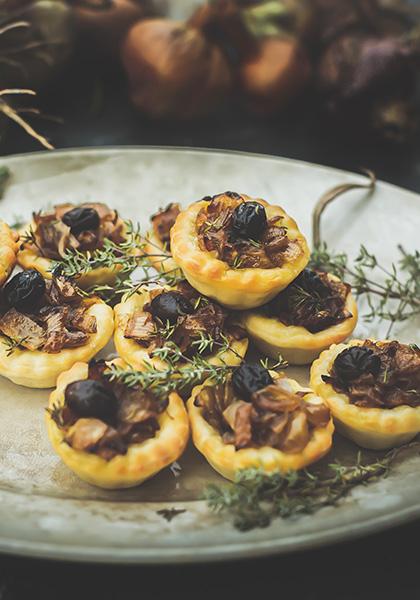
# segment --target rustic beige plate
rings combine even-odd
[[[101,491],[79,481],[60,461],[50,448],[45,429],[43,412],[47,402],[48,391],[34,391],[0,380],[0,550],[21,555],[77,560],[128,563],[156,563],[209,561],[293,551],[341,540],[387,527],[420,516],[419,456],[405,456],[391,477],[357,490],[337,508],[324,509],[315,515],[292,521],[277,521],[268,528],[239,534],[222,516],[210,514],[199,497],[206,482],[221,480],[191,446],[179,463],[137,489],[113,492]],[[55,202],[104,201],[118,208],[123,215],[145,223],[154,210],[172,201],[188,203],[206,195],[230,189],[262,197],[281,204],[296,218],[304,232],[310,237],[310,216],[313,205],[323,191],[338,183],[362,179],[357,175],[290,160],[241,153],[165,148],[117,148],[61,151],[12,157],[1,160],[14,174],[0,207],[0,216],[10,222]],[[397,259],[397,242],[412,251],[418,243],[420,200],[417,195],[381,182],[372,196],[355,190],[327,209],[324,234],[331,246],[354,254],[362,241],[386,263]],[[395,332],[404,341],[419,341],[418,324],[412,323]],[[383,335],[383,325],[361,323],[356,334]],[[163,508],[186,509],[169,523],[157,512]],[[335,455],[355,454],[355,447],[338,439]],[[304,381],[308,378],[306,369],[291,369],[291,374]]]

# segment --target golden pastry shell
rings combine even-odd
[[[114,321],[112,308],[108,306],[103,302],[99,300],[88,307],[87,314],[95,316],[97,325],[97,332],[90,334],[87,343],[82,346],[74,348],[66,348],[57,353],[47,353],[40,350],[31,350],[23,348],[15,348],[9,356],[4,336],[0,335],[0,374],[16,384],[32,388],[49,388],[55,386],[59,374],[69,369],[78,361],[88,361],[92,358],[107,344],[111,337],[114,329]]]
[[[51,279],[53,266],[55,262],[59,262],[41,255],[36,247],[29,243],[24,243],[17,255],[17,260],[20,266],[24,269],[37,269],[46,279]],[[77,285],[83,289],[87,289],[97,285],[113,284],[122,269],[122,265],[118,264],[112,267],[102,267],[94,269],[88,272],[82,273],[76,277]],[[22,228],[21,235],[35,227],[35,223],[33,222]]]
[[[13,269],[16,263],[16,258],[19,248],[19,237],[18,233],[14,231],[4,222],[0,220],[0,286],[6,281]]]
[[[165,273],[170,273],[174,275],[181,274],[181,272],[172,257],[171,253],[165,249],[164,245],[158,238],[153,230],[149,230],[147,233],[144,248],[145,253],[148,254],[148,259],[153,267],[158,271]]]
[[[346,344],[332,345],[329,349],[324,351],[313,364],[311,369],[310,384],[312,388],[328,405],[331,411],[338,430],[360,446],[373,449],[388,449],[410,441],[420,432],[420,407],[416,408],[405,405],[399,406],[391,409],[359,407],[350,403],[346,394],[335,391],[332,385],[322,380],[322,375],[328,375],[338,354],[347,348],[356,345],[363,345],[364,341],[355,339]]]
[[[165,363],[156,358],[151,359],[148,349],[140,345],[134,340],[124,337],[124,331],[131,316],[137,311],[143,310],[144,305],[150,301],[150,293],[145,289],[128,297],[114,308],[115,314],[115,326],[114,341],[117,352],[127,363],[136,368],[143,368],[145,361],[152,362],[158,368],[165,368]],[[232,340],[230,349],[224,352],[216,352],[206,358],[214,366],[225,364],[233,366],[240,364],[248,348],[248,339],[244,338],[240,340]],[[166,291],[173,289],[168,286],[161,287]]]
[[[246,311],[241,318],[241,323],[259,350],[268,356],[278,360],[279,354],[292,365],[309,364],[319,356],[320,352],[332,345],[343,341],[350,336],[357,324],[358,314],[357,304],[353,295],[349,292],[346,299],[345,308],[352,316],[337,324],[316,333],[312,333],[302,326],[286,325],[276,318],[267,316],[259,311]],[[339,280],[332,275],[328,275],[332,280]]]
[[[159,415],[159,422],[160,428],[153,437],[139,444],[132,444],[125,455],[118,455],[108,461],[95,454],[74,449],[64,441],[64,433],[60,430],[47,412],[46,421],[49,438],[54,449],[66,465],[83,480],[93,485],[103,488],[112,489],[127,488],[139,485],[179,458],[184,450],[189,438],[189,427],[188,416],[183,402],[176,392],[169,395],[169,403],[165,411]],[[70,370],[63,373],[59,376],[56,389],[51,393],[49,401],[49,408],[63,404],[65,388],[73,381],[88,379],[88,363],[78,362]],[[116,360],[120,365],[125,364],[120,360]]]
[[[212,467],[224,477],[230,480],[234,480],[238,471],[251,468],[260,469],[267,473],[283,472],[299,470],[322,458],[331,449],[334,426],[331,418],[326,427],[318,427],[313,429],[310,441],[300,453],[285,453],[280,450],[266,446],[258,448],[247,448],[236,450],[234,444],[225,444],[219,432],[206,421],[202,414],[202,408],[194,406],[194,400],[206,383],[194,388],[192,394],[187,403],[190,420],[193,441],[196,447],[205,457]],[[307,391],[309,395],[304,398],[316,402],[322,402],[314,393],[298,384],[295,380],[283,376],[293,391]],[[279,375],[271,373],[274,377]]]
[[[198,243],[196,223],[198,212],[207,205],[206,201],[195,202],[179,214],[174,225],[171,230],[171,251],[175,262],[182,270],[189,283],[201,293],[233,309],[247,309],[262,305],[270,300],[296,278],[299,273],[303,270],[308,262],[310,253],[306,240],[299,230],[297,224],[281,207],[272,205],[261,199],[256,200],[265,207],[268,218],[276,216],[283,217],[281,224],[288,228],[288,237],[299,244],[300,253],[292,260],[286,261],[283,266],[270,269],[255,268],[233,269],[226,263],[216,257],[215,252],[209,252],[201,250]],[[255,199],[243,195],[244,201],[251,201]]]

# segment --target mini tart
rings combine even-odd
[[[53,266],[57,261],[44,257],[40,254],[34,246],[28,244],[24,244],[18,253],[17,260],[20,266],[24,269],[28,269],[32,268],[37,270],[47,279],[52,277],[52,272]],[[107,267],[97,268],[91,271],[84,273],[77,277],[77,283],[80,288],[87,289],[97,285],[113,284],[122,268],[120,264],[112,268]],[[30,224],[22,230],[21,235],[24,235],[31,225]]]
[[[171,393],[169,397],[169,403],[164,412],[159,415],[159,422],[160,428],[153,438],[148,439],[141,443],[130,445],[126,454],[116,456],[108,461],[97,455],[84,451],[76,450],[64,441],[64,433],[55,423],[47,411],[46,416],[46,421],[49,438],[54,449],[66,465],[81,479],[91,484],[102,488],[111,489],[127,488],[139,485],[179,458],[185,449],[189,436],[189,427],[188,416],[182,400],[176,393]],[[88,378],[88,364],[84,362],[77,362],[72,368],[59,376],[56,389],[51,393],[49,400],[49,408],[63,405],[65,389],[72,382]]]
[[[170,273],[176,275],[181,273],[170,252],[166,250],[164,245],[157,237],[153,230],[147,232],[144,248],[145,253],[148,254],[148,259],[153,267],[158,271],[166,273]],[[160,255],[166,255],[164,256],[158,256]]]
[[[17,260],[20,266],[24,269],[28,269],[32,268],[37,270],[46,278],[51,278],[54,264],[60,261],[43,256],[35,245],[30,243],[23,243],[17,256]],[[80,274],[77,278],[77,283],[80,288],[87,289],[96,285],[109,284],[113,284],[122,268],[120,264],[111,268],[107,267],[98,268],[88,272]],[[25,236],[30,230],[36,227],[35,221],[32,221],[24,226],[20,232],[21,237]],[[123,235],[126,230],[125,224],[122,227]]]
[[[185,210],[181,212],[171,230],[171,249],[174,260],[179,265],[190,284],[201,293],[216,300],[221,304],[234,309],[248,309],[263,305],[271,299],[289,284],[305,267],[308,262],[310,253],[306,240],[299,230],[295,221],[279,206],[270,205],[262,199],[257,199],[259,203],[264,206],[268,218],[278,216],[283,218],[280,224],[287,228],[287,235],[290,240],[298,243],[301,251],[298,255],[280,267],[270,268],[251,268],[235,269],[215,256],[215,252],[202,251],[199,246],[196,223],[198,214],[207,204],[206,200],[193,203]],[[249,196],[241,195],[245,201],[254,201]]]
[[[337,430],[360,446],[367,448],[380,450],[387,449],[401,445],[410,441],[420,432],[420,407],[413,407],[404,405],[393,408],[372,408],[360,407],[350,403],[347,395],[336,391],[331,384],[323,381],[322,376],[330,373],[336,358],[343,350],[352,346],[364,344],[363,340],[352,340],[347,344],[332,345],[329,349],[324,351],[312,365],[310,377],[310,384],[312,388],[328,405],[332,413]]]
[[[239,470],[251,468],[260,469],[267,473],[295,471],[301,469],[322,458],[331,448],[334,429],[333,422],[331,418],[326,427],[317,427],[313,429],[311,438],[303,451],[296,453],[286,453],[278,449],[266,446],[262,447],[236,449],[233,444],[225,444],[220,434],[202,415],[202,408],[194,405],[195,398],[206,384],[194,387],[192,394],[187,403],[193,441],[197,449],[201,452],[212,467],[224,477],[232,481],[235,480],[236,475]],[[302,391],[311,392],[307,388],[303,388],[293,379],[285,378],[295,392]],[[313,401],[322,402],[315,394],[309,394],[306,399]],[[280,374],[271,373],[273,379]]]
[[[47,353],[40,350],[30,350],[17,347],[8,357],[6,338],[0,334],[0,374],[16,384],[32,388],[50,388],[56,385],[57,377],[64,371],[69,370],[77,361],[88,361],[96,355],[108,342],[112,335],[114,328],[113,309],[100,300],[91,305],[87,311],[87,315],[95,316],[97,325],[97,332],[90,334],[87,342],[83,346],[72,348],[65,348],[54,354]]]
[[[145,305],[151,300],[150,293],[146,290],[144,290],[132,295],[114,307],[115,319],[115,324],[114,341],[117,352],[130,366],[142,369],[145,361],[154,363],[157,368],[165,368],[165,363],[157,358],[151,358],[147,348],[143,347],[134,340],[126,338],[124,334],[127,324],[131,316],[137,311],[141,311]],[[248,346],[248,338],[238,340],[232,340],[231,347],[233,349],[223,352],[217,352],[208,357],[208,362],[215,366],[225,364],[234,366],[239,364],[246,353]],[[164,291],[168,291],[172,288],[166,286]]]
[[[340,343],[350,336],[357,324],[358,314],[357,304],[350,291],[346,299],[345,308],[352,316],[334,325],[315,333],[310,332],[304,326],[287,325],[275,317],[271,317],[259,311],[248,311],[241,317],[241,323],[259,350],[268,356],[278,360],[279,354],[292,365],[298,365],[309,364],[319,356],[320,352],[336,343]],[[338,280],[333,275],[329,274],[329,279]]]
[[[150,262],[156,270],[167,273],[170,272],[175,275],[180,273],[176,264],[172,257],[169,246],[169,234],[170,230],[173,225],[180,210],[179,204],[175,203],[171,203],[165,208],[160,210],[150,218],[152,226],[146,235],[146,243],[144,247],[145,252],[149,255]]]
[[[16,263],[16,258],[19,248],[19,242],[18,244],[19,237],[18,233],[14,232],[4,221],[0,221],[0,286],[4,283],[12,271]]]

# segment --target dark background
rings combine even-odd
[[[35,598],[51,599],[110,598],[180,598],[184,600],[203,598],[251,598],[270,597],[290,599],[365,599],[420,598],[420,580],[418,566],[420,523],[402,526],[384,533],[337,546],[288,556],[213,565],[164,567],[107,567],[88,565],[74,565],[7,557],[0,558],[0,600]],[[71,76],[54,82],[39,98],[39,105],[44,114],[62,118],[62,123],[41,119],[35,124],[59,148],[69,147],[138,144],[212,147],[252,151],[296,158],[352,170],[364,165],[374,170],[381,179],[416,190],[420,188],[420,146],[417,139],[403,147],[376,141],[360,133],[354,135],[351,124],[346,132],[329,122],[311,102],[310,98],[304,99],[280,117],[263,120],[228,107],[219,117],[191,123],[156,122],[140,115],[127,105],[125,83],[120,74],[107,64],[91,64],[85,60],[74,65]],[[39,145],[11,124],[0,146],[0,155],[39,150]],[[97,75],[92,80],[92,67]]]
[[[31,123],[52,142],[56,148],[113,145],[170,145],[232,149],[284,156],[351,170],[364,166],[374,170],[379,178],[414,190],[420,189],[420,153],[419,134],[407,143],[399,145],[383,140],[378,140],[361,130],[356,122],[336,123],[323,113],[311,94],[295,101],[292,107],[275,117],[265,118],[247,114],[232,100],[217,116],[192,122],[155,121],[139,113],[127,101],[128,92],[125,79],[118,69],[104,61],[98,62],[83,55],[75,60],[65,78],[53,80],[36,101],[46,119],[31,119]],[[0,142],[0,155],[40,150],[39,144],[12,124]],[[60,124],[48,117],[61,119]]]

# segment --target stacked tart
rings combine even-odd
[[[263,307],[245,313],[242,319],[242,324],[260,351],[274,359],[280,355],[291,364],[308,364],[318,357],[321,351],[327,348],[332,344],[341,342],[351,335],[357,323],[358,312],[356,303],[349,286],[333,275],[312,269],[305,268],[291,284]]]

